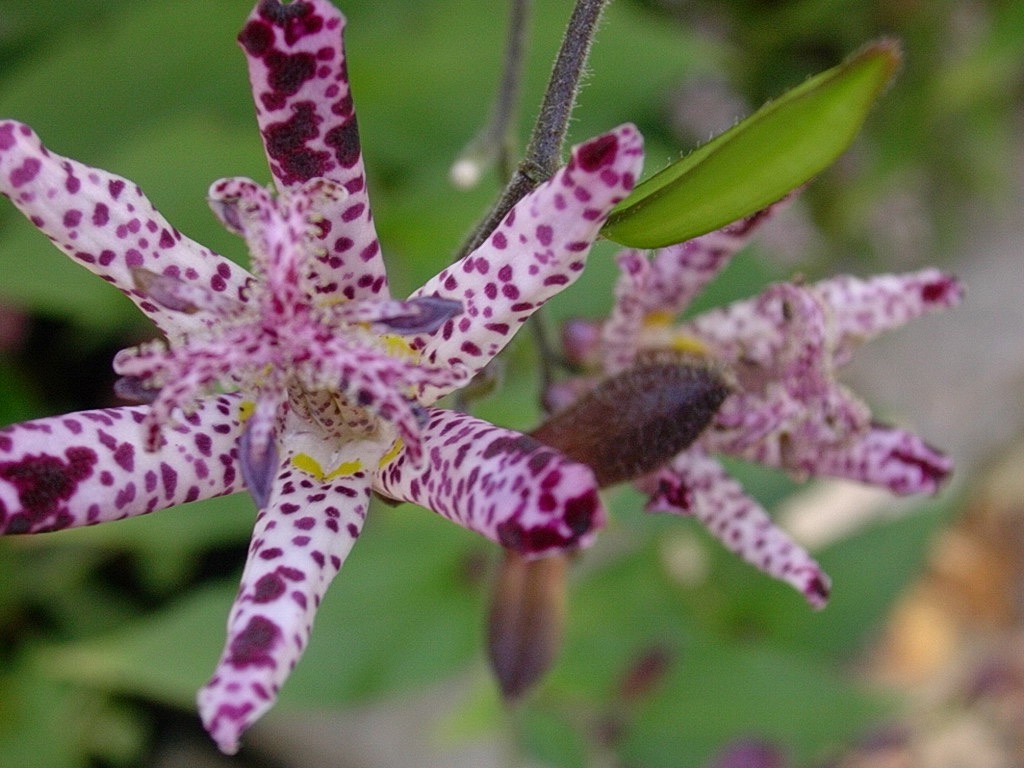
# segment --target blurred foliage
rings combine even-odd
[[[733,0],[641,0],[643,4],[689,28],[702,29],[725,45],[722,61],[729,88],[748,105],[756,106],[811,74],[824,69],[870,40],[893,35],[904,44],[904,67],[891,92],[881,103],[856,147],[818,182],[805,197],[813,205],[816,223],[828,237],[833,260],[821,268],[832,272],[835,258],[873,258],[875,267],[920,263],[955,248],[965,204],[991,205],[1014,191],[1006,156],[1018,151],[1024,81],[1024,4],[1011,0]],[[902,228],[917,237],[909,242],[894,231]],[[687,135],[688,140],[704,140],[706,136]]]
[[[616,522],[574,571],[566,649],[556,670],[519,715],[518,731],[529,754],[554,766],[586,765],[608,755],[633,766],[700,766],[734,738],[750,735],[773,739],[806,763],[862,733],[881,707],[844,672],[917,565],[929,537],[948,513],[949,502],[932,503],[913,517],[862,532],[819,554],[836,585],[829,610],[812,614],[797,595],[732,559],[686,522],[638,514],[640,499],[627,490],[612,495]],[[710,2],[703,0],[619,1],[606,14],[572,130],[574,142],[629,119],[646,135],[650,173],[709,135],[686,133],[700,115],[677,120],[686,83],[715,83],[749,111],[885,33],[904,39],[907,67],[851,152],[807,192],[808,205],[832,253],[898,267],[872,223],[907,192],[939,235],[916,246],[919,257],[955,237],[959,211],[972,195],[997,196],[1006,188],[1004,157],[1013,147],[1024,63],[1024,4],[1010,0],[797,0]],[[141,765],[162,732],[153,704],[192,711],[194,693],[215,664],[252,524],[252,502],[243,494],[98,528],[0,543],[0,766]],[[244,249],[209,214],[203,200],[210,181],[233,174],[268,180],[249,101],[243,58],[231,41],[250,7],[248,0],[105,0],[0,0],[0,115],[29,122],[54,150],[136,180],[173,224],[216,250],[244,262]],[[497,188],[493,176],[469,194],[447,184],[447,166],[483,122],[498,75],[503,34],[492,3],[348,0],[348,52],[376,216],[396,293],[403,295],[444,266]],[[417,509],[378,507],[320,613],[310,648],[283,692],[281,708],[348,705],[471,670],[479,687],[454,717],[468,730],[492,733],[506,720],[481,669],[481,613],[492,550],[486,543]],[[0,209],[0,301],[30,315],[30,331],[0,351],[0,423],[108,403],[110,351],[153,334],[119,293],[67,262],[7,204]],[[497,423],[528,428],[538,419],[533,347],[522,337],[510,348],[504,388],[477,410]],[[569,7],[558,0],[535,0],[522,135],[541,94]],[[615,269],[608,243],[596,249],[584,278],[553,305],[549,321],[574,314],[598,315],[609,306]],[[751,248],[699,300],[700,307],[750,293],[784,271]],[[698,585],[674,577],[669,555],[682,536],[696,541],[711,568]],[[738,466],[749,490],[770,505],[793,491],[788,479]],[[812,272],[835,269],[818,254],[800,254]]]

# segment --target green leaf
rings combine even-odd
[[[683,242],[756,212],[803,184],[832,163],[853,142],[873,103],[891,79],[900,61],[899,47],[888,39],[868,46],[842,64],[807,80],[743,121],[644,182],[614,209],[601,233],[612,240],[632,247],[653,248]]]
[[[756,737],[779,745],[802,766],[814,758],[844,745],[885,712],[884,702],[859,690],[830,667],[799,656],[760,646],[706,636],[687,646],[684,652],[671,660],[663,678],[648,697],[636,702],[623,725],[624,737],[620,750],[623,764],[672,768],[705,766],[724,746],[738,739]]]

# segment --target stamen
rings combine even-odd
[[[113,387],[116,397],[131,403],[140,404],[152,404],[158,398],[160,389],[149,388],[139,376],[123,376],[116,380]]]
[[[448,320],[462,313],[464,307],[460,301],[433,296],[411,298],[403,304],[411,306],[411,311],[382,318],[378,322],[391,332],[399,334],[430,334],[437,330]]]
[[[241,473],[246,486],[259,509],[263,509],[267,506],[278,467],[278,455],[274,430],[270,431],[269,440],[263,441],[259,436],[254,440],[254,426],[251,420],[242,432],[239,441],[239,454]],[[262,446],[257,445],[262,442]]]
[[[195,292],[188,290],[191,286],[176,278],[156,273],[144,268],[138,267],[132,269],[133,280],[137,289],[165,308],[187,314],[194,314],[201,308],[192,301],[196,297],[188,295]]]

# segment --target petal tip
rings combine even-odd
[[[218,683],[216,676],[197,694],[197,702],[201,719],[205,729],[222,753],[228,755],[236,755],[240,747],[240,736],[254,720],[252,703],[233,705],[223,702],[217,694]]]
[[[819,611],[826,607],[831,591],[831,581],[827,575],[816,568],[808,574],[808,576],[800,590],[813,610]]]
[[[628,166],[626,170],[632,171],[630,187],[642,161],[643,137],[632,123],[627,123],[605,133],[590,139],[574,147],[572,154],[574,162],[586,173],[597,173],[607,168],[611,168],[623,162],[622,158],[628,158],[624,161]]]
[[[921,298],[925,305],[943,308],[954,307],[962,301],[965,291],[963,284],[952,274],[936,271],[931,279],[927,279],[921,286]]]

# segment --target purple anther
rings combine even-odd
[[[278,453],[276,447],[275,435],[271,432],[271,438],[261,450],[253,443],[251,424],[242,431],[238,445],[241,473],[246,486],[259,509],[263,509],[267,506],[278,467]]]
[[[141,267],[137,267],[132,270],[132,275],[136,288],[158,304],[167,309],[188,314],[193,314],[201,308],[195,303],[195,287],[177,278],[160,274]]]
[[[383,318],[378,322],[389,331],[399,334],[430,334],[435,332],[448,320],[463,312],[463,305],[461,301],[434,296],[423,296],[409,299],[405,304],[414,306],[414,311]]]
[[[116,396],[124,401],[135,404],[152,404],[157,398],[159,394],[159,389],[154,389],[146,386],[145,382],[138,376],[123,376],[116,380],[113,387]]]

